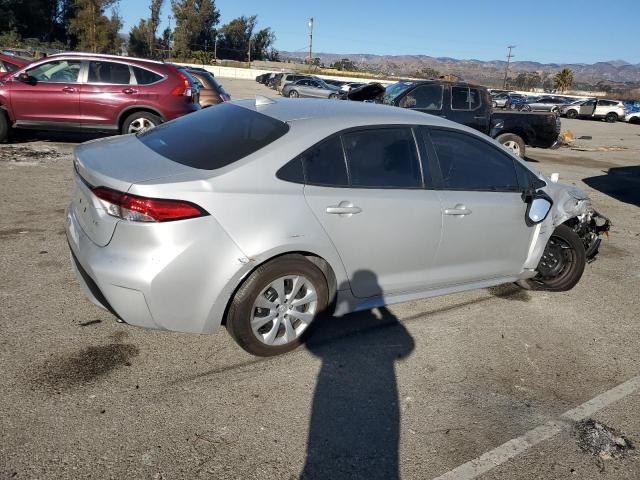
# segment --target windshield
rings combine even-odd
[[[392,104],[395,100],[397,98],[404,92],[413,85],[411,82],[399,82],[397,83],[386,87],[383,97],[383,103],[388,104]]]

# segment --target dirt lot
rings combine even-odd
[[[393,306],[388,313],[365,312],[327,321],[307,347],[274,359],[256,359],[237,348],[224,330],[210,337],[141,330],[116,323],[111,315],[86,302],[70,269],[62,218],[72,179],[71,150],[83,137],[22,135],[17,142],[0,148],[0,478],[294,479],[390,478],[433,479],[477,458],[473,465],[457,469],[444,478],[516,479],[640,479],[640,456],[630,445],[640,445],[640,302],[640,126],[564,119],[563,126],[579,138],[574,147],[551,151],[529,149],[529,160],[544,173],[559,172],[561,180],[584,188],[614,225],[597,261],[589,265],[579,286],[567,293],[526,292],[510,285]],[[234,98],[272,92],[251,81],[222,80]],[[585,415],[601,423],[574,423]]]

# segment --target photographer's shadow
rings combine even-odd
[[[399,478],[399,460],[400,416],[398,392],[394,363],[408,356],[414,348],[413,338],[393,314],[385,306],[339,318],[328,317],[319,319],[314,334],[306,344],[308,350],[323,360],[314,394],[307,449],[306,463],[300,477],[305,480],[326,479],[380,479],[391,480]],[[354,281],[377,282],[375,274],[369,271],[359,271],[354,274]],[[340,288],[349,288],[348,284]]]

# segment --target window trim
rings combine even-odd
[[[515,164],[516,160],[510,156],[507,152],[502,151],[500,147],[493,144],[476,135],[454,128],[435,126],[425,126],[425,132],[426,140],[429,145],[429,153],[434,156],[437,172],[437,187],[434,189],[445,191],[463,191],[476,192],[499,193],[521,193],[526,189],[520,183]],[[511,160],[513,169],[514,176],[518,185],[518,189],[508,188],[453,188],[445,187],[440,160],[431,136],[432,131],[444,131],[457,133],[464,136],[473,138],[491,148],[504,157]]]
[[[479,89],[475,87],[468,86],[450,85],[450,107],[452,111],[467,112],[472,112],[478,110],[482,105],[482,96]],[[455,88],[466,88],[468,91],[468,95],[470,95],[470,89],[473,88],[478,92],[478,104],[474,109],[469,108],[463,109],[453,108],[453,94],[452,90]],[[470,106],[470,101],[469,104]]]

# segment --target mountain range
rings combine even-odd
[[[433,69],[443,74],[455,74],[469,81],[482,82],[486,84],[501,83],[504,76],[506,61],[502,60],[483,61],[475,59],[460,60],[448,57],[434,57],[423,55],[387,55],[314,53],[314,57],[319,57],[322,64],[329,65],[345,58],[350,59],[358,69],[394,76],[410,76],[424,69]],[[634,84],[640,82],[640,64],[632,64],[623,60],[611,60],[592,64],[578,63],[542,63],[530,61],[515,61],[510,63],[509,76],[513,77],[522,72],[537,72],[543,77],[554,74],[565,68],[573,69],[575,82],[594,84],[600,82]],[[301,58],[300,52],[280,52],[281,58]]]

